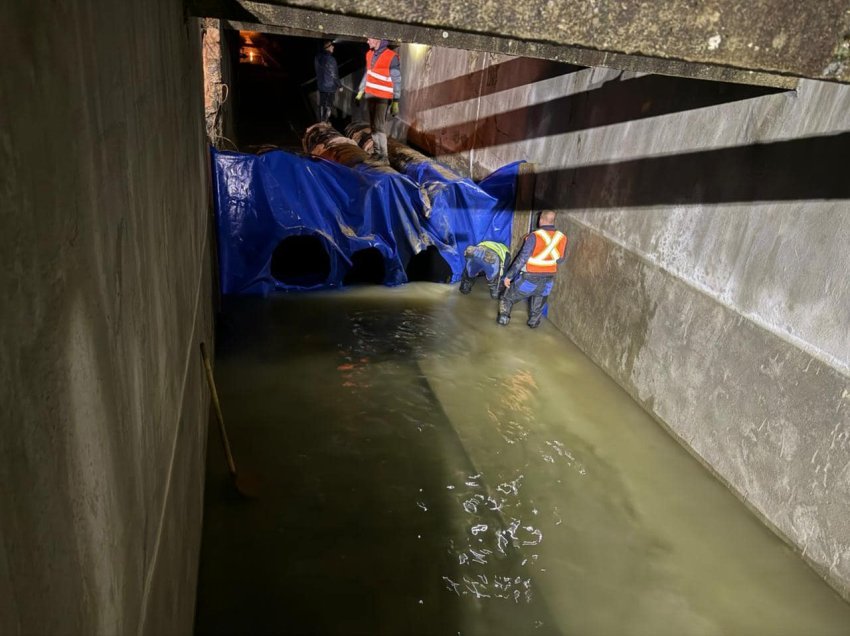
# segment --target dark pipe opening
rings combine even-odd
[[[352,255],[351,259],[352,263],[351,267],[346,274],[343,281],[343,285],[369,284],[382,284],[386,276],[386,270],[383,256],[377,248],[372,247],[356,251]]]
[[[452,273],[451,269],[436,247],[431,246],[413,256],[410,260],[406,268],[407,277],[410,282],[421,281],[426,281],[442,283],[447,283],[451,281]]]
[[[277,246],[272,256],[270,269],[273,277],[283,284],[297,286],[311,286],[325,283],[330,275],[330,257],[322,239],[313,235],[303,235],[284,238]]]

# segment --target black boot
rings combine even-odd
[[[488,283],[489,291],[491,299],[499,299],[499,290],[500,284],[498,279],[493,283]]]
[[[499,302],[499,313],[497,319],[497,324],[504,326],[508,325],[510,321],[510,316],[512,305],[512,303],[507,301],[504,296]]]
[[[544,307],[547,301],[547,297],[533,296],[530,299],[529,319],[526,324],[532,329],[540,326],[542,320]]]
[[[464,270],[462,277],[459,290],[461,294],[469,294],[473,286],[474,280],[468,276],[468,274]]]

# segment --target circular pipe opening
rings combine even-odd
[[[273,277],[284,285],[307,287],[323,284],[329,279],[331,267],[330,258],[323,240],[314,235],[298,235],[284,238],[275,249],[272,256],[270,270]]]
[[[407,277],[409,282],[424,281],[443,283],[447,283],[451,281],[452,273],[451,268],[439,252],[435,246],[430,246],[418,253],[411,258],[406,268]]]
[[[351,257],[352,264],[345,276],[343,281],[343,285],[373,284],[382,284],[386,276],[386,270],[383,254],[376,248],[372,247],[355,251]]]

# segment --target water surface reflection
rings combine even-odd
[[[549,325],[532,332],[520,321],[500,329],[485,286],[462,298],[454,287],[421,283],[397,288],[366,288],[329,293],[232,301],[221,316],[216,371],[223,406],[240,463],[262,473],[266,488],[261,500],[247,504],[232,497],[216,437],[210,438],[206,511],[198,599],[198,633],[519,635],[526,634],[848,634],[850,608],[606,377]]]

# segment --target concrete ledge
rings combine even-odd
[[[794,73],[784,69],[768,70],[706,59],[686,59],[672,49],[665,55],[642,55],[639,50],[616,50],[594,38],[583,44],[575,44],[561,33],[548,32],[537,16],[537,8],[532,3],[526,6],[535,13],[533,33],[516,31],[511,25],[477,22],[473,18],[477,12],[464,6],[462,15],[445,21],[446,10],[424,5],[414,8],[413,12],[422,15],[398,16],[401,7],[393,7],[391,16],[382,15],[379,5],[371,4],[363,10],[339,11],[334,7],[317,6],[304,8],[269,2],[255,2],[248,0],[187,0],[187,10],[194,16],[221,18],[233,29],[254,30],[301,37],[335,36],[340,35],[365,38],[377,34],[396,41],[553,60],[584,66],[604,67],[622,70],[793,89],[797,83]],[[842,66],[836,68],[827,78],[841,80]]]
[[[563,227],[571,237],[568,265],[560,274],[551,299],[550,320],[654,416],[845,598],[850,600],[850,525],[846,502],[850,500],[850,378],[682,281],[566,215]]]

